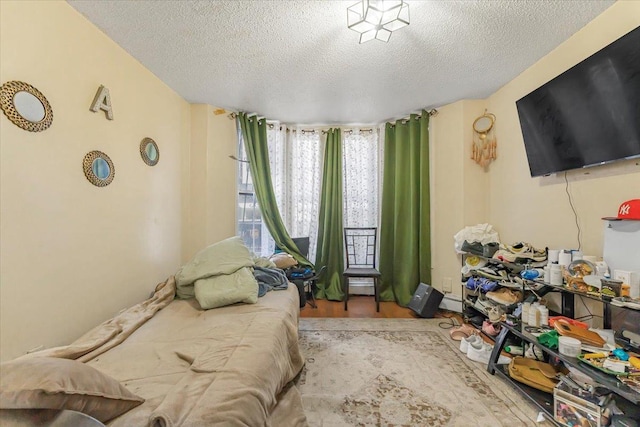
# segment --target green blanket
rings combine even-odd
[[[254,264],[254,259],[250,251],[244,244],[240,237],[235,236],[212,245],[197,253],[194,258],[182,267],[176,274],[176,293],[179,299],[187,299],[195,297],[203,309],[213,308],[238,302],[257,303],[258,285],[250,269]]]

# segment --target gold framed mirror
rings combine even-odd
[[[44,131],[51,126],[53,118],[52,108],[44,95],[37,89],[31,85],[20,81],[10,81],[3,84],[0,88],[0,107],[9,120],[17,126],[27,131],[36,132]]]
[[[474,131],[482,135],[486,135],[492,128],[494,124],[495,120],[495,116],[491,113],[486,113],[476,119],[473,123],[473,127]]]
[[[154,140],[150,138],[146,137],[140,142],[140,153],[143,160],[146,164],[150,166],[154,166],[158,163],[160,154],[158,146]]]
[[[105,153],[95,150],[86,154],[83,160],[83,170],[87,180],[96,186],[101,187],[109,185],[114,180],[115,171],[113,163],[109,157]]]

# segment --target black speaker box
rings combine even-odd
[[[408,305],[409,308],[411,309],[421,317],[426,318],[432,318],[436,312],[444,296],[441,292],[426,284],[420,283]]]

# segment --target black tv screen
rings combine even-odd
[[[531,174],[532,177],[640,156],[640,26],[516,102]]]

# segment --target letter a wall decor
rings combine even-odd
[[[113,120],[113,112],[111,103],[109,90],[105,86],[101,85],[97,92],[90,108],[91,111],[96,112],[99,110],[103,110],[105,113],[108,120]]]

